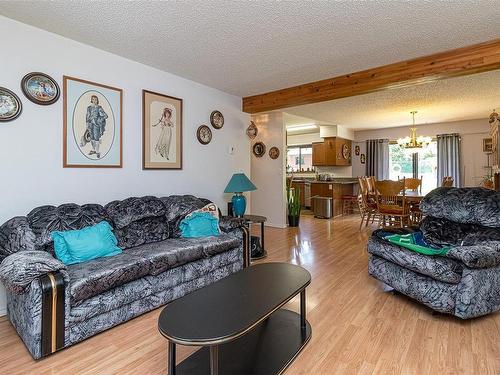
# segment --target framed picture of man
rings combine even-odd
[[[143,169],[182,169],[182,99],[177,98],[145,90],[143,90]]]
[[[71,77],[63,76],[63,115],[64,119],[63,142],[63,167],[69,167],[122,168],[122,90],[117,88]]]

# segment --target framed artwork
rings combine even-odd
[[[6,122],[11,121],[17,118],[21,114],[22,110],[22,104],[19,98],[15,93],[8,89],[0,86],[0,122]]]
[[[483,141],[483,152],[488,153],[492,153],[493,151],[493,145],[492,138],[484,138]]]
[[[216,110],[212,112],[210,116],[210,122],[212,126],[216,129],[220,129],[223,127],[224,123],[224,119],[223,115],[220,111]]]
[[[266,151],[266,147],[264,143],[262,142],[256,142],[253,146],[253,152],[256,157],[261,157],[264,155]]]
[[[197,130],[197,138],[200,143],[204,145],[206,145],[210,143],[212,139],[212,132],[210,128],[206,125],[201,125]]]
[[[143,169],[182,169],[182,99],[169,96],[162,94],[149,91],[143,89]]]
[[[279,148],[274,146],[270,148],[269,153],[270,158],[274,160],[278,158],[280,154]]]
[[[360,152],[360,147],[361,146],[357,145],[355,147],[355,155],[358,156],[359,156]]]
[[[63,76],[63,163],[63,167],[112,168],[122,168],[122,90],[117,88],[71,77]]]
[[[21,88],[25,96],[31,101],[36,104],[43,105],[49,105],[55,103],[59,99],[60,93],[60,88],[56,81],[51,77],[43,73],[37,72],[32,72],[24,76],[21,82]]]
[[[361,154],[360,156],[360,160],[361,164],[365,164],[366,159],[365,154]]]

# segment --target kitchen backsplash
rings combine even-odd
[[[315,168],[317,168],[317,172],[320,174],[329,174],[335,177],[352,177],[352,166],[341,166],[319,167],[319,166]]]

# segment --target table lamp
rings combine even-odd
[[[248,191],[253,191],[257,189],[256,187],[248,178],[244,173],[235,173],[231,178],[224,191],[224,193],[235,193],[232,198],[233,212],[235,216],[240,217],[244,215],[246,208],[246,197],[241,193]]]

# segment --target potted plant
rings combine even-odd
[[[293,188],[289,185],[287,188],[287,195],[288,217],[288,222],[290,227],[295,227],[299,226],[299,222],[301,209],[300,192],[300,188]]]

